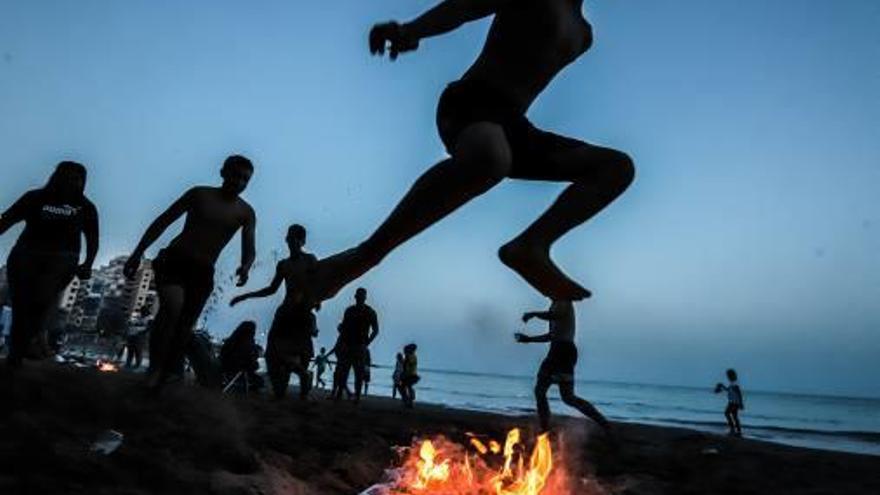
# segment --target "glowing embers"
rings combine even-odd
[[[407,450],[402,467],[396,471],[395,480],[385,485],[381,492],[390,495],[428,494],[433,495],[566,495],[571,493],[567,488],[567,476],[561,463],[554,464],[551,442],[546,434],[538,436],[529,452],[521,439],[520,430],[514,428],[508,434],[503,447],[495,440],[484,441],[469,433],[469,446],[464,446],[450,441],[444,437],[422,440]]]
[[[109,361],[97,360],[96,363],[96,367],[99,371],[104,372],[115,372],[119,371],[118,366],[113,363]]]

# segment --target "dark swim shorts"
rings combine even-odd
[[[572,342],[552,342],[548,353],[540,367],[538,376],[544,378],[549,378],[552,382],[557,383],[574,382],[574,372],[578,357],[578,353],[576,345]]]
[[[468,126],[477,122],[489,122],[497,124],[503,128],[513,155],[511,177],[531,178],[536,176],[535,169],[545,162],[548,155],[559,151],[589,146],[585,142],[538,129],[528,119],[504,93],[482,82],[465,79],[448,84],[439,100],[436,119],[439,133],[448,153],[452,154],[459,134]]]
[[[214,266],[199,262],[173,249],[162,249],[153,263],[157,286],[179,286],[183,288],[185,293],[184,301],[179,320],[181,326],[194,327],[204,307],[214,288]]]
[[[276,311],[267,339],[267,357],[276,360],[283,360],[293,358],[300,359],[306,366],[314,354],[312,338],[315,327],[315,317],[309,307],[289,304],[282,304]]]

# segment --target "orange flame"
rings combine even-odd
[[[398,477],[388,493],[395,495],[423,494],[428,495],[562,495],[570,493],[567,489],[567,475],[561,466],[554,467],[551,443],[547,435],[543,434],[538,437],[526,464],[525,449],[518,428],[509,431],[500,459],[501,445],[494,441],[489,441],[489,446],[469,433],[469,444],[476,452],[468,452],[464,446],[449,441],[442,437],[425,440],[411,448]]]
[[[97,360],[96,365],[99,371],[104,372],[118,372],[118,366],[108,361]]]

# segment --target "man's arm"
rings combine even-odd
[[[371,344],[375,340],[379,333],[379,327],[377,315],[373,310],[371,317],[371,324],[370,322],[371,332],[369,336],[367,344]]]
[[[394,21],[375,25],[371,30],[369,37],[370,50],[372,54],[385,54],[386,44],[390,42],[389,53],[391,60],[395,59],[399,53],[414,50],[418,47],[419,41],[424,38],[435,36],[449,32],[468,22],[488,16],[497,12],[500,8],[517,0],[445,0],[412,21],[402,25]]]
[[[557,319],[557,315],[551,311],[537,311],[535,312],[527,312],[523,314],[522,318],[523,322],[527,322],[533,318],[537,318],[546,321],[551,321]]]
[[[551,341],[551,335],[548,331],[548,333],[540,335],[535,336],[531,336],[521,333],[515,333],[514,335],[517,342],[522,343],[545,343]]]
[[[279,262],[276,267],[275,274],[269,286],[259,290],[247,293],[234,297],[230,301],[230,306],[234,306],[238,303],[248,299],[266,297],[275,294],[283,281],[283,275],[281,269],[283,262]]]
[[[412,21],[401,26],[404,35],[418,40],[446,33],[454,30],[464,24],[493,14],[501,8],[515,0],[446,0],[426,12]]]
[[[135,249],[129,257],[124,268],[124,274],[129,278],[133,277],[140,265],[140,260],[147,248],[161,236],[167,228],[190,209],[196,193],[194,189],[190,189],[154,220],[146,230]]]
[[[237,286],[241,287],[246,284],[250,269],[255,259],[255,229],[256,217],[252,208],[248,206],[248,212],[247,217],[242,228],[241,264],[236,273],[238,277]]]
[[[77,276],[81,279],[87,279],[91,277],[91,272],[99,247],[99,226],[98,213],[96,207],[92,204],[88,204],[89,211],[85,221],[83,233],[86,241],[86,257],[83,263],[79,267],[77,271]]]

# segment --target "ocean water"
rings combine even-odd
[[[876,455],[880,456],[880,399],[852,398],[752,391],[744,387],[746,409],[740,415],[745,437],[798,446]],[[723,413],[726,403],[726,394],[714,394],[712,388],[702,388],[591,381],[577,381],[576,388],[578,394],[589,400],[612,420],[689,428],[725,435],[727,428]],[[514,415],[534,414],[533,378],[423,369],[420,373],[422,379],[416,387],[418,401],[468,409]],[[390,395],[392,369],[377,366],[372,372],[370,395]],[[554,386],[549,394],[553,414],[572,415],[579,414],[562,403]]]

